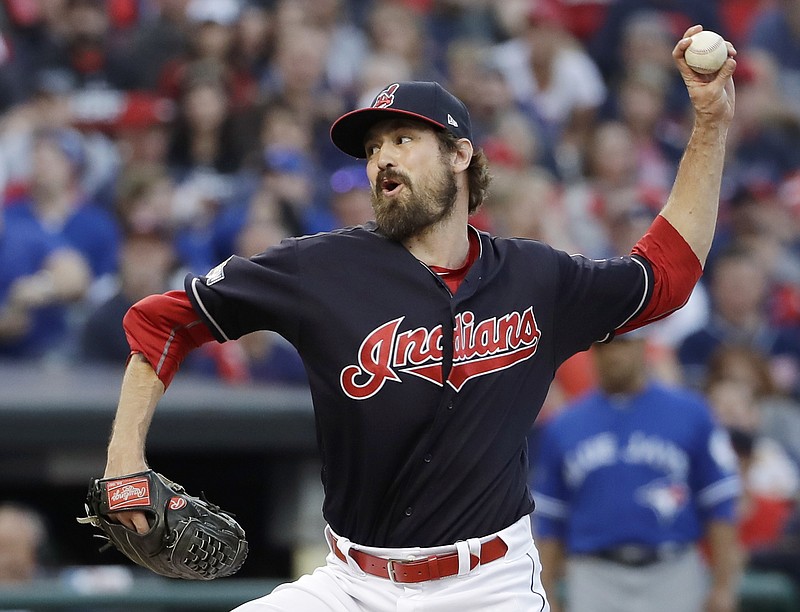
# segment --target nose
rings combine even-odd
[[[376,155],[376,162],[379,169],[384,170],[387,168],[396,166],[396,152],[394,147],[391,144],[387,143],[381,146]]]

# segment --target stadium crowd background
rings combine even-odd
[[[129,306],[145,295],[181,287],[185,272],[204,273],[233,253],[250,256],[283,238],[366,222],[372,216],[363,165],[336,150],[327,137],[331,121],[346,110],[366,103],[389,82],[436,79],[465,101],[471,110],[476,143],[486,151],[495,175],[490,199],[472,222],[498,234],[541,239],[567,251],[602,257],[627,253],[666,200],[692,122],[686,91],[672,62],[671,49],[687,26],[697,23],[722,34],[738,48],[737,113],[730,135],[717,236],[705,275],[685,308],[653,328],[649,336],[651,364],[661,378],[704,392],[751,462],[743,536],[751,550],[779,546],[799,528],[793,516],[800,483],[800,0],[39,0],[2,0],[0,10],[0,358],[29,364],[124,363],[128,352],[120,320]],[[305,384],[302,364],[281,338],[263,333],[195,351],[183,368],[233,385],[262,382]],[[593,384],[591,362],[581,354],[560,369],[542,419]]]

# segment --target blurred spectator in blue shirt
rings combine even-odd
[[[33,169],[28,193],[20,199],[7,203],[9,216],[27,220],[38,225],[43,232],[59,238],[65,243],[80,252],[88,262],[95,280],[116,272],[119,240],[119,229],[113,216],[87,199],[81,189],[80,180],[86,164],[86,155],[82,137],[77,131],[65,129],[44,129],[34,134]]]
[[[82,256],[66,245],[62,239],[46,232],[34,220],[11,214],[0,207],[0,357],[39,358],[51,352],[62,350],[68,341],[67,304],[83,298],[89,286],[90,270]]]

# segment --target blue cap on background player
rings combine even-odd
[[[379,121],[403,116],[423,121],[441,129],[449,131],[458,138],[472,139],[470,118],[465,104],[435,82],[400,82],[389,85],[376,96],[370,107],[355,110],[345,114],[333,123],[330,133],[331,140],[340,149],[351,156],[362,159],[366,157],[364,142],[368,130]]]

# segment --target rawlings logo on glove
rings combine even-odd
[[[137,564],[161,575],[177,578],[207,580],[231,575],[240,569],[246,558],[248,547],[244,531],[231,515],[206,500],[188,495],[183,487],[150,470],[144,472],[115,478],[93,480],[89,488],[86,504],[87,516],[78,518],[79,523],[90,524],[100,529],[109,543]],[[108,514],[123,510],[143,511],[148,517],[150,528],[146,533],[140,534],[110,519]]]

